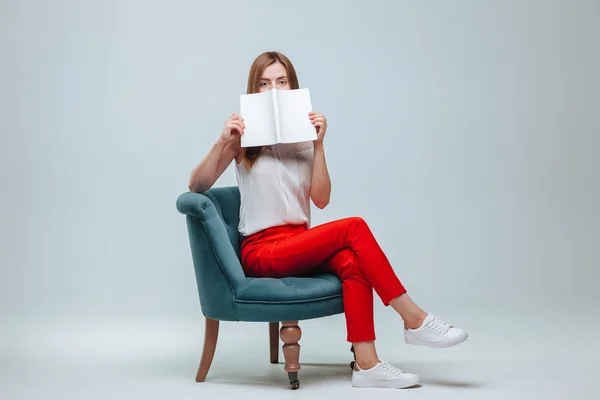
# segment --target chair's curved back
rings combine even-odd
[[[187,227],[201,306],[204,315],[212,319],[237,321],[236,309],[234,299],[238,289],[244,286],[246,279],[240,263],[240,237],[238,230],[240,199],[239,188],[231,186],[227,187],[213,188],[201,194],[195,193],[182,193],[177,200],[177,208],[181,213],[186,215]]]
[[[232,186],[228,187],[213,188],[203,193],[208,198],[209,198],[215,207],[220,218],[225,226],[231,244],[235,251],[239,259],[240,253],[241,238],[238,230],[240,202],[240,193],[238,187]]]

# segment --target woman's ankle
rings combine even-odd
[[[354,354],[355,358],[355,362],[360,369],[369,369],[375,366],[379,361],[375,346],[374,341],[369,341],[365,342],[357,342],[353,343]]]
[[[374,367],[379,363],[379,359],[367,359],[361,360],[357,359],[355,362],[360,370],[368,370]]]
[[[420,327],[423,323],[426,317],[427,317],[427,313],[423,311],[422,313],[419,313],[415,315],[407,316],[403,317],[404,323],[404,328],[407,329],[416,329]]]

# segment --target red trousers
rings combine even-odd
[[[373,288],[385,306],[392,300],[406,291],[364,220],[355,216],[331,222],[308,229],[302,225],[288,225],[269,228],[245,238],[242,243],[242,264],[246,275],[253,277],[269,277],[278,278],[292,276],[306,276],[316,272],[330,272],[336,274],[342,282],[344,307],[346,320],[348,342],[358,342],[375,340],[373,313]]]

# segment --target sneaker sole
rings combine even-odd
[[[405,337],[405,341],[407,344],[423,346],[434,348],[449,348],[455,346],[464,342],[469,336],[467,332],[462,332],[464,333],[456,337],[451,340],[443,341],[429,341],[417,339],[415,338]]]
[[[409,388],[420,384],[420,378],[416,377],[411,379],[406,379],[401,381],[393,380],[384,380],[384,381],[365,379],[357,379],[353,377],[352,380],[352,386],[356,388],[381,388],[400,389]]]

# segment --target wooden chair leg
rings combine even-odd
[[[282,326],[280,330],[280,334],[281,340],[285,343],[282,347],[285,360],[285,371],[288,372],[288,375],[292,389],[299,389],[299,381],[297,375],[300,369],[299,360],[300,346],[298,343],[301,337],[301,330],[298,325],[298,321],[293,322],[282,322]]]
[[[210,368],[216,348],[219,328],[219,321],[214,319],[206,318],[205,325],[205,332],[202,356],[196,378],[196,382],[204,382]]]
[[[270,353],[270,361],[273,365],[278,363],[279,347],[279,322],[269,322],[269,331]]]

